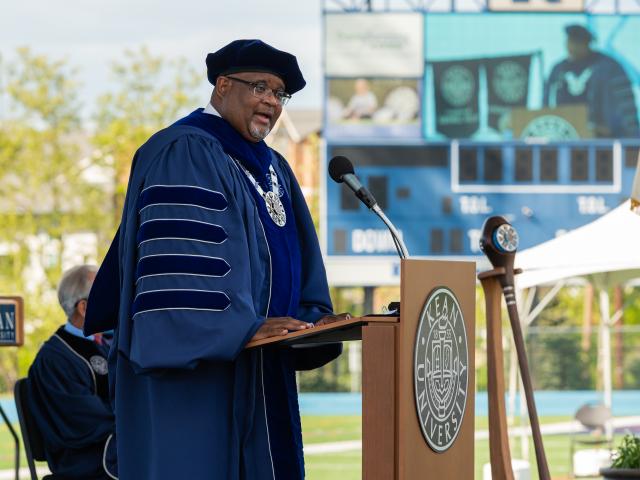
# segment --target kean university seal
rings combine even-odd
[[[452,446],[461,428],[467,402],[468,386],[468,349],[464,318],[457,299],[452,291],[445,287],[438,287],[430,293],[421,314],[416,336],[414,366],[414,383],[417,414],[423,435],[429,446],[436,452],[443,452]]]

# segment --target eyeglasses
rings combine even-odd
[[[266,84],[262,82],[252,82],[241,79],[236,77],[226,76],[226,78],[245,84],[252,87],[252,94],[256,97],[261,99],[265,99],[272,95],[281,106],[286,105],[291,98],[291,94],[289,94],[283,90],[274,90],[266,86]]]

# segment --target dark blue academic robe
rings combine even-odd
[[[106,471],[104,462],[105,452],[115,428],[109,397],[106,365],[107,361],[107,349],[89,340],[74,336],[61,327],[40,349],[29,371],[27,384],[29,410],[43,436],[46,460],[52,472],[61,478],[81,480],[101,480],[115,478]]]
[[[120,480],[227,479],[303,479],[304,462],[294,370],[318,367],[340,354],[340,344],[322,349],[243,349],[270,313],[271,298],[280,294],[277,278],[272,278],[271,256],[266,230],[247,178],[212,135],[195,126],[175,125],[154,135],[136,154],[117,240],[102,266],[89,299],[88,331],[109,329],[108,316],[95,314],[115,294],[108,287],[117,277],[120,287],[118,321],[110,357],[110,379],[115,397],[119,476]],[[299,300],[291,316],[313,323],[332,311],[326,276],[314,227],[299,187],[286,161],[272,152],[272,164],[292,205],[301,261]]]
[[[634,138],[640,135],[640,128],[638,114],[631,81],[624,69],[615,59],[599,52],[592,52],[589,56],[578,61],[565,60],[555,65],[545,86],[544,99],[546,105],[586,104],[588,108],[589,122],[596,127],[604,127],[609,132],[608,137],[617,138]]]

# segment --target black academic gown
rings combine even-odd
[[[40,349],[28,373],[28,407],[43,437],[46,457],[50,470],[61,480],[103,480],[114,478],[107,472],[103,463],[104,454],[115,428],[113,413],[109,401],[107,372],[107,361],[108,349],[92,341],[75,336],[60,327],[56,332]]]

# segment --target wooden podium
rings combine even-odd
[[[308,330],[249,343],[247,348],[278,344],[283,346],[337,341],[362,340],[362,403],[363,480],[474,479],[474,441],[475,263],[409,259],[401,262],[401,316],[369,316],[342,321]]]

